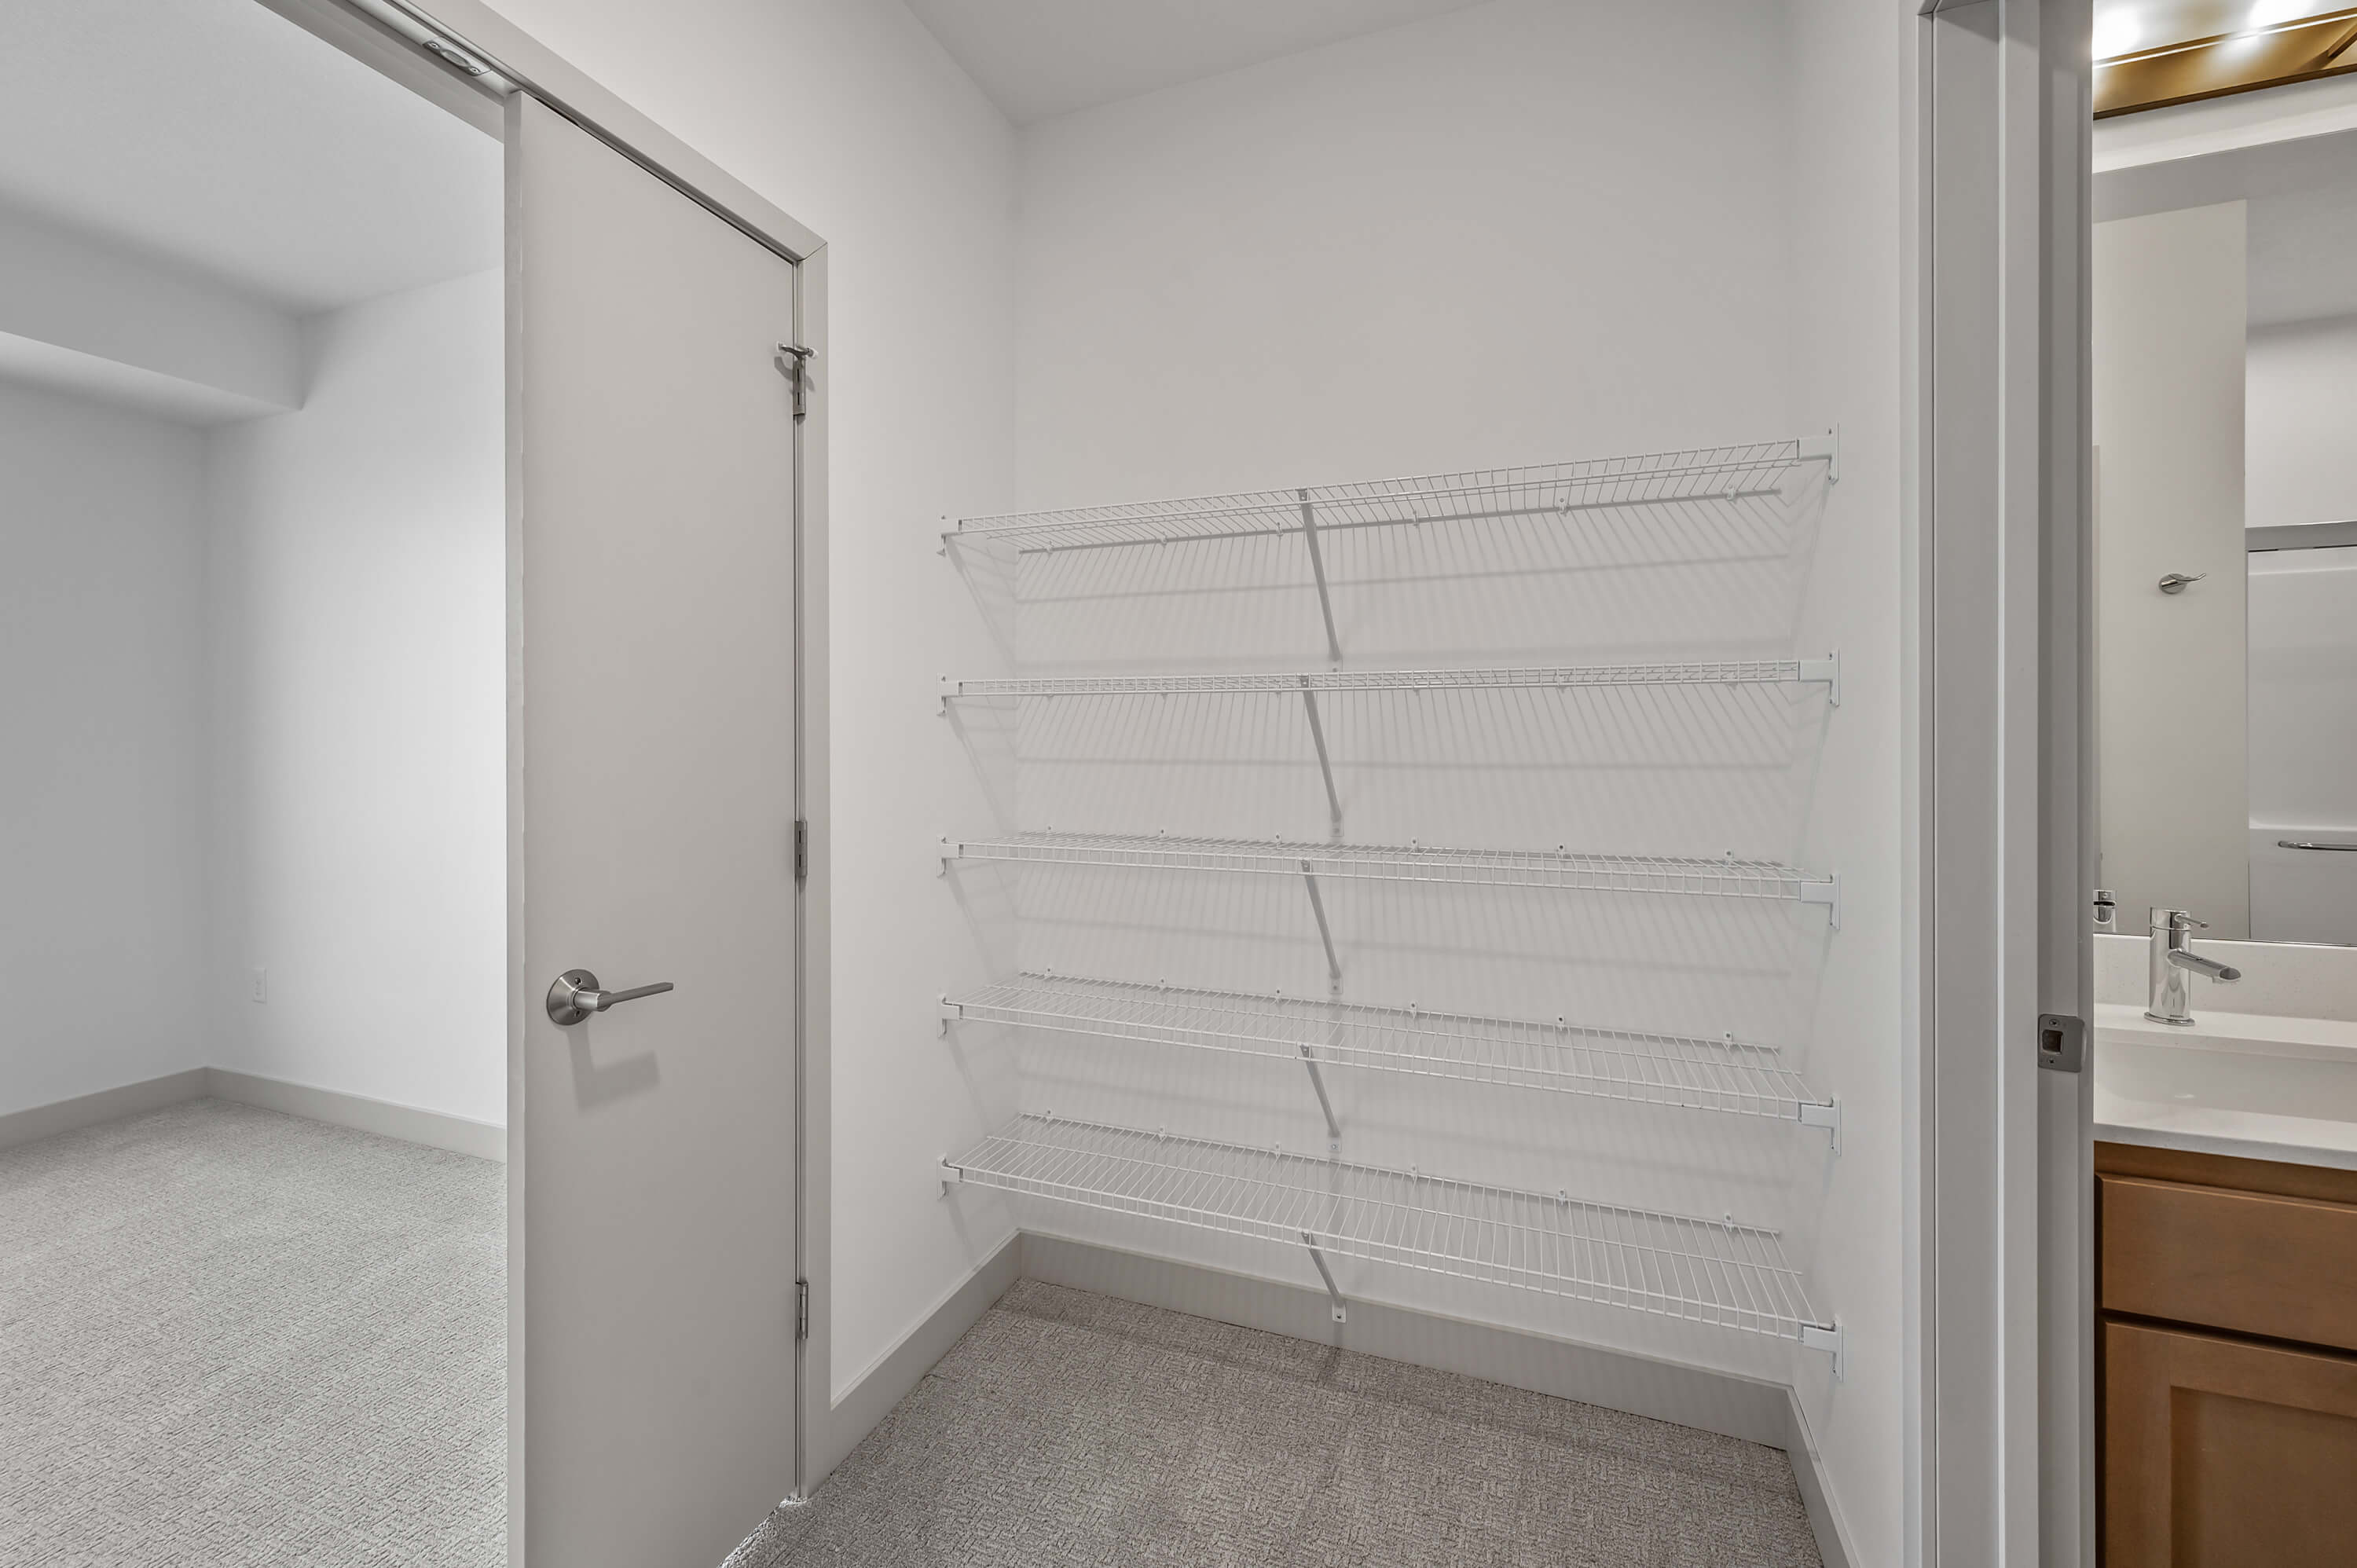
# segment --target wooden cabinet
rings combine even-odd
[[[2097,1144],[2103,1560],[2108,1568],[2347,1568],[2357,1562],[2357,1173],[2105,1144]]]
[[[2357,1350],[2357,1205],[2113,1176],[2098,1176],[2102,1217],[2101,1298],[2105,1311],[2197,1324],[2256,1336]]]
[[[2344,1568],[2357,1558],[2357,1358],[2336,1357],[2203,1333],[2151,1327],[2114,1320],[2104,1324],[2107,1562],[2114,1568]]]

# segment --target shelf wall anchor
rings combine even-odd
[[[1822,658],[1804,658],[1798,660],[1799,680],[1804,682],[1824,682],[1828,686],[1830,706],[1838,708],[1841,704],[1840,660],[1837,650]]]
[[[1301,1233],[1303,1241],[1329,1295],[1332,1321],[1338,1324],[1347,1323],[1347,1306],[1329,1265],[1313,1234],[1306,1231]]]
[[[1799,898],[1803,905],[1822,905],[1827,909],[1830,929],[1840,929],[1839,873],[1832,872],[1822,881],[1803,881],[1799,886]]]
[[[1826,1353],[1831,1357],[1833,1379],[1837,1382],[1846,1380],[1846,1331],[1837,1316],[1830,1325],[1804,1323],[1799,1328],[1799,1342],[1803,1348]]]
[[[1837,424],[1821,436],[1802,438],[1797,444],[1799,459],[1803,461],[1822,460],[1826,462],[1827,484],[1837,484],[1840,479],[1840,427]]]
[[[1797,1121],[1803,1125],[1824,1129],[1828,1133],[1830,1151],[1837,1156],[1842,1151],[1842,1113],[1839,1102],[1837,1099],[1822,1102],[1803,1101],[1797,1104]]]

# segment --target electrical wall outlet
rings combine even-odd
[[[252,1002],[264,1004],[267,1001],[267,972],[264,967],[254,967],[250,972],[250,993]]]

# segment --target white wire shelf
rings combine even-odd
[[[1555,851],[1459,849],[1195,838],[1163,835],[1096,835],[1037,832],[989,838],[943,840],[944,857],[1003,862],[1297,875],[1424,883],[1791,900],[1825,905],[1837,920],[1838,880],[1770,861],[1606,854]]]
[[[1839,660],[1835,653],[1818,658],[1603,665],[1369,671],[1326,670],[1294,672],[1066,677],[968,680],[944,677],[941,689],[942,698],[1103,696],[1106,695],[1383,691],[1449,691],[1484,689],[1760,684],[1820,682],[1828,685],[1835,703],[1839,704]]]
[[[1813,1092],[1774,1047],[1735,1041],[1595,1028],[1568,1024],[1449,1014],[1275,995],[1180,988],[1099,979],[1027,973],[943,1002],[944,1019],[989,1022],[1128,1042],[1166,1044],[1294,1062],[1303,1061],[1829,1125],[1835,1104]]]
[[[1775,1231],[1744,1225],[1592,1203],[1572,1198],[1214,1142],[1026,1115],[942,1165],[945,1179],[1237,1235],[1297,1244],[1335,1254],[1832,1347],[1838,1330],[1818,1319]]]
[[[1390,480],[963,519],[944,538],[1008,545],[1023,553],[1200,542],[1337,530],[1501,521],[1645,505],[1734,501],[1778,495],[1792,468],[1823,462],[1830,478],[1838,478],[1838,442],[1826,436]]]

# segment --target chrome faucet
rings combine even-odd
[[[2149,908],[2149,997],[2145,1017],[2155,1022],[2181,1027],[2196,1022],[2190,1013],[2190,973],[2201,973],[2217,983],[2231,983],[2241,979],[2241,970],[2193,953],[2189,947],[2190,930],[2208,928],[2183,910],[2153,907]]]

